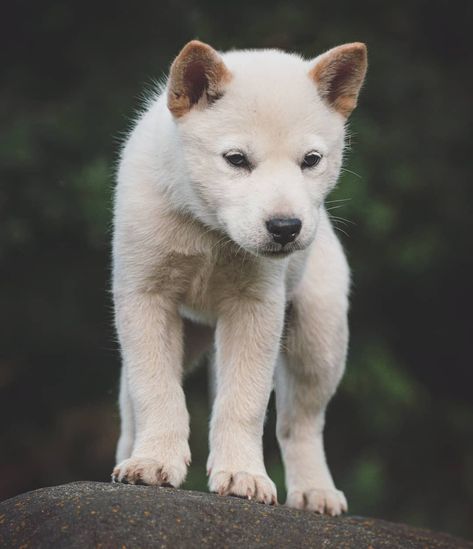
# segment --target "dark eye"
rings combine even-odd
[[[239,151],[229,151],[223,155],[226,161],[233,166],[241,168],[249,168],[249,162],[245,154]]]
[[[310,168],[314,167],[318,165],[322,158],[321,154],[315,151],[310,151],[312,152],[307,153],[304,158],[301,167],[302,169],[306,168]]]

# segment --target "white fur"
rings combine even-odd
[[[233,52],[221,55],[232,76],[223,96],[210,107],[199,105],[175,120],[166,106],[166,90],[150,103],[148,110],[140,117],[123,150],[116,189],[113,250],[113,290],[116,309],[116,323],[123,355],[123,371],[120,398],[122,432],[117,451],[116,480],[180,486],[191,458],[188,444],[189,422],[182,386],[184,362],[194,362],[215,343],[216,392],[210,429],[209,486],[214,492],[239,495],[268,503],[276,502],[276,489],[265,470],[262,448],[263,423],[270,393],[275,384],[278,417],[277,433],[285,463],[289,505],[337,515],[346,508],[345,496],[334,487],[325,459],[322,437],[325,409],[343,373],[348,337],[347,321],[349,268],[324,208],[324,200],[339,176],[344,142],[344,117],[323,102],[307,73],[315,62],[274,50]],[[279,259],[258,254],[272,243],[264,221],[273,216],[299,217],[303,226],[297,242],[301,249]],[[243,149],[257,166],[251,173],[233,168],[221,155],[230,149]],[[300,170],[301,160],[310,149],[322,153],[322,162],[313,170]],[[291,305],[283,337],[286,305]]]

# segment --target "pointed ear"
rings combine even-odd
[[[357,105],[357,98],[367,70],[367,49],[364,43],[355,42],[336,47],[316,58],[309,75],[316,83],[320,96],[328,105],[347,118]]]
[[[208,45],[196,40],[194,40],[185,45],[171,66],[168,85],[168,108],[176,118],[183,117],[203,96],[209,104],[217,99],[222,95],[225,84],[231,80],[231,74],[218,53]]]

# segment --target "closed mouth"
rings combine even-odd
[[[275,247],[276,246],[269,246],[258,250],[258,254],[267,257],[288,257],[291,253],[304,248],[297,242],[288,245],[282,246],[284,247],[279,246]]]
[[[265,250],[261,250],[263,251],[259,251],[259,255],[261,255],[267,257],[286,257],[288,256],[293,252],[288,250],[271,251]]]

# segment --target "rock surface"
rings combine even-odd
[[[237,548],[268,547],[295,548],[364,548],[368,549],[389,548],[451,548],[473,547],[471,543],[447,535],[378,520],[351,516],[333,518],[302,511],[291,510],[282,506],[270,507],[240,499],[209,494],[164,488],[88,482],[77,482],[71,484],[41,489],[18,496],[0,503],[0,546],[4,549],[13,547],[25,549],[54,548],[128,548]]]

